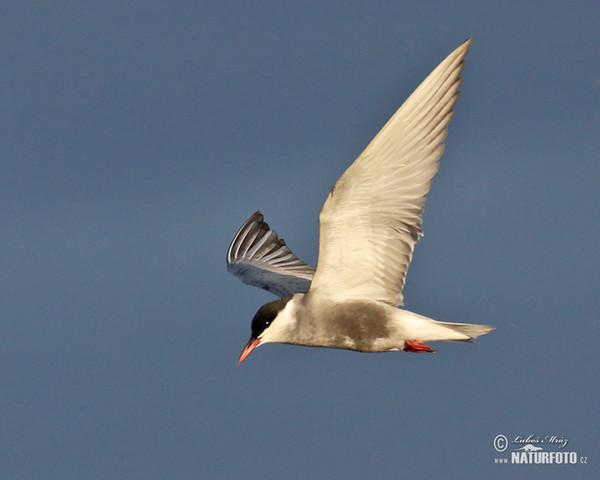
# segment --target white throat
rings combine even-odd
[[[297,316],[297,310],[305,294],[295,294],[293,297],[277,315],[269,327],[263,333],[260,337],[260,343],[287,343],[294,342],[294,331],[296,330],[298,321]]]

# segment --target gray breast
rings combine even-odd
[[[311,319],[303,325],[314,334],[308,334],[307,344],[318,346],[341,348],[368,352],[379,351],[380,347],[374,346],[377,340],[387,339],[391,333],[388,315],[386,308],[373,302],[355,301],[344,301],[309,307]]]

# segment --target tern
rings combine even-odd
[[[402,290],[415,245],[422,234],[421,227],[424,204],[444,149],[444,140],[457,98],[465,56],[470,46],[469,38],[447,57],[421,84],[389,120],[366,148],[336,182],[326,199],[319,217],[320,240],[316,270],[295,256],[283,240],[269,226],[260,212],[254,213],[235,235],[227,254],[227,269],[247,284],[260,287],[282,298],[262,305],[252,320],[251,336],[238,359],[239,364],[259,345],[275,342],[315,347],[346,349],[364,352],[406,351],[411,352],[436,352],[425,343],[436,341],[468,341],[494,330],[494,326],[441,322],[400,308],[403,304]]]

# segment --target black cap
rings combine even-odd
[[[255,315],[252,321],[251,329],[252,333],[252,338],[257,338],[268,328],[279,312],[285,308],[286,304],[293,298],[289,296],[284,298],[267,303],[262,306]]]

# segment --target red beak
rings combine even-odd
[[[260,342],[260,338],[251,338],[246,345],[243,350],[238,360],[238,364],[239,364],[258,346]]]

